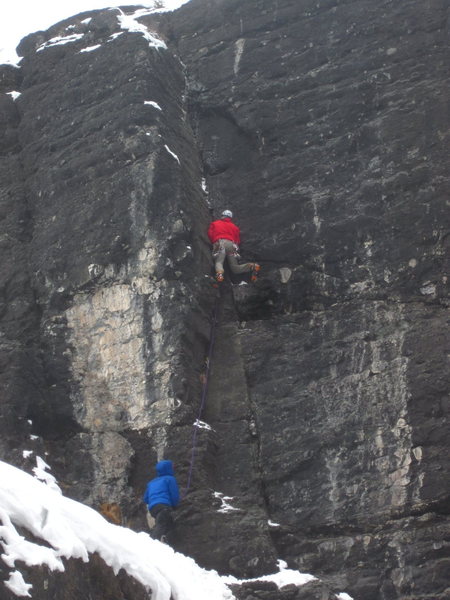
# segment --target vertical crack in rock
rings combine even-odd
[[[216,568],[219,563],[222,571],[250,577],[273,571],[276,567],[276,554],[268,532],[267,515],[261,497],[261,493],[255,432],[252,428],[252,417],[240,347],[239,330],[230,289],[224,288],[221,293],[213,356],[209,380],[207,401],[203,415],[204,422],[198,432],[195,451],[195,468],[193,486],[181,508],[182,513],[178,522],[179,546],[182,551],[194,555],[205,567]],[[222,532],[226,530],[229,534],[224,540]]]

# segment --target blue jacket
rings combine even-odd
[[[171,460],[162,460],[157,463],[156,468],[158,476],[150,481],[147,486],[144,496],[144,501],[148,506],[149,509],[158,504],[165,504],[173,507],[177,506],[179,499],[179,491],[176,479],[174,478],[173,465]]]

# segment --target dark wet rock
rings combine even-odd
[[[44,454],[65,493],[97,508],[105,501],[120,504],[125,525],[146,528],[141,495],[157,458],[172,457],[185,496],[176,514],[175,548],[194,557],[201,565],[244,578],[275,571],[277,558],[324,581],[279,591],[260,584],[245,584],[238,598],[333,598],[334,591],[350,592],[356,599],[445,598],[449,555],[448,438],[448,213],[447,6],[444,1],[376,4],[367,1],[193,0],[173,14],[143,16],[140,20],[169,47],[153,48],[141,34],[121,31],[116,10],[83,12],[21,42],[22,69],[0,68],[0,317],[1,457],[29,470],[34,464],[21,450]],[[242,257],[260,262],[263,270],[256,285],[231,277],[222,287],[207,405],[200,417],[212,428],[191,428],[199,413],[216,293],[210,284],[211,263],[205,231],[211,215],[226,206],[233,210],[243,233]],[[55,45],[54,38],[72,36],[73,42]],[[16,101],[6,92],[21,91]]]
[[[363,598],[429,594],[419,558],[429,551],[428,580],[436,570],[435,594],[444,594],[440,557],[434,557],[432,540],[437,530],[448,540],[448,492],[442,482],[449,470],[444,440],[449,434],[441,415],[449,385],[444,364],[448,318],[448,214],[444,198],[449,181],[442,125],[449,122],[442,105],[446,74],[443,45],[447,20],[443,2],[430,12],[421,5],[376,7],[368,3],[258,3],[257,16],[251,3],[193,3],[191,10],[205,13],[202,27],[193,32],[179,19],[173,32],[181,55],[189,70],[191,105],[213,206],[233,208],[244,233],[243,256],[259,260],[264,267],[258,285],[233,287],[240,352],[257,442],[261,481],[268,515],[281,526],[271,532],[276,548],[289,564],[325,577],[336,587]],[[218,398],[226,405],[225,383]]]
[[[29,595],[34,598],[47,598],[51,600],[74,600],[78,598],[107,598],[111,600],[124,600],[131,597],[137,600],[150,600],[152,596],[142,585],[122,570],[116,576],[112,568],[108,566],[98,554],[93,554],[87,564],[80,559],[63,560],[65,570],[63,572],[51,571],[44,567],[33,568],[21,565],[21,571],[27,583],[32,585]],[[0,585],[0,600],[15,600],[19,596],[9,591],[4,585]],[[0,564],[0,577],[2,581],[8,578],[7,574],[3,572],[3,568]]]
[[[6,92],[7,93],[14,90],[19,89],[22,78],[22,74],[20,69],[16,66],[11,65],[7,64],[2,64],[0,67],[0,89],[2,93]]]
[[[316,580],[300,586],[291,584],[278,588],[274,583],[262,581],[247,582],[239,586],[235,585],[229,586],[237,600],[337,600],[337,596],[328,589],[323,583]]]

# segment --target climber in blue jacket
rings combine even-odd
[[[148,483],[144,496],[144,502],[148,505],[148,510],[155,521],[155,525],[151,532],[153,538],[165,542],[173,527],[173,519],[172,512],[179,502],[179,491],[178,486],[173,469],[173,464],[171,460],[161,460],[156,465],[157,476]]]

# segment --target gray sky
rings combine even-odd
[[[0,63],[11,62],[16,62],[18,58],[15,49],[21,39],[30,33],[48,28],[52,25],[66,18],[85,11],[113,6],[140,5],[147,7],[153,7],[153,0],[143,1],[135,0],[131,1],[97,0],[8,0],[3,3],[1,11],[0,28]],[[168,9],[175,9],[190,0],[165,0],[165,4]]]

